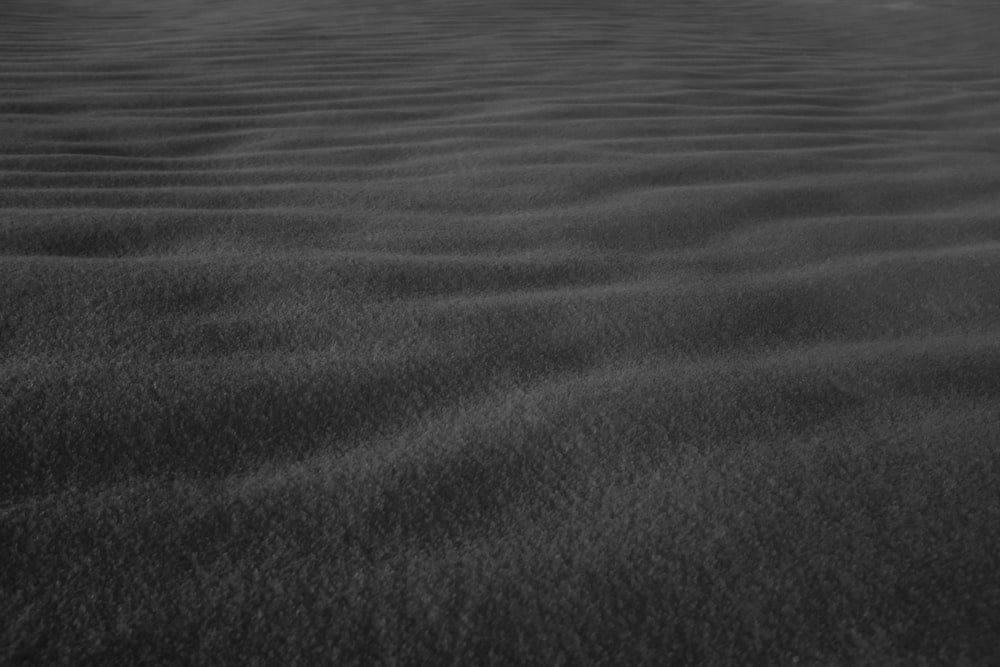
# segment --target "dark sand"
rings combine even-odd
[[[4,1],[0,18],[0,664],[713,664],[914,665],[999,664],[1000,618],[1000,9],[994,0],[572,0]]]

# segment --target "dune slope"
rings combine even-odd
[[[23,664],[321,664],[996,664],[1000,658],[1000,122],[1000,8],[979,0],[632,0],[196,1],[44,0],[0,5],[0,619],[0,663]]]

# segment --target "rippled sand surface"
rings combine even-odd
[[[51,0],[0,5],[0,619],[0,662],[16,664],[193,664],[943,664],[997,664],[1000,636],[1000,8],[991,0],[708,0],[118,1]]]

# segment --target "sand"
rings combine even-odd
[[[1000,642],[1000,39],[1000,11],[992,0],[597,0],[336,0],[51,0],[0,5],[0,663],[46,664],[996,664]]]

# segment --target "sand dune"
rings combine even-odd
[[[15,664],[223,664],[995,664],[1000,654],[1000,154],[1000,10],[985,0],[757,0],[487,1],[51,0],[0,5],[0,634],[0,662]]]

